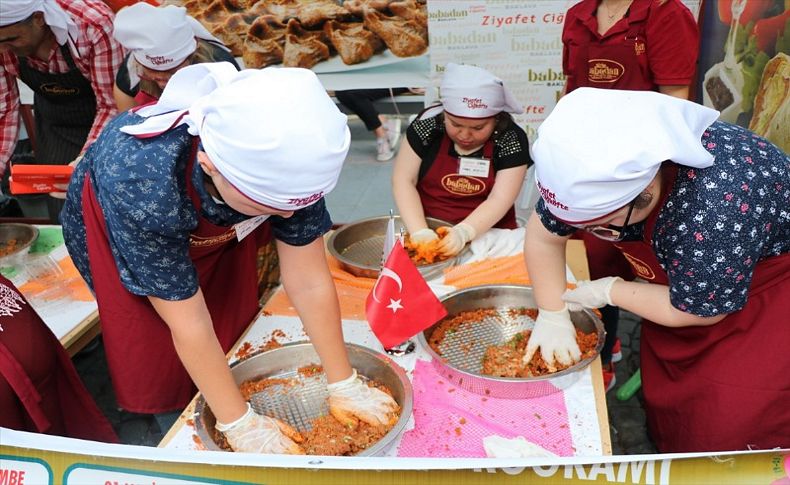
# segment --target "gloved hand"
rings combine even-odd
[[[551,372],[556,371],[555,360],[564,365],[571,365],[581,359],[581,353],[576,340],[576,333],[575,328],[570,318],[570,314],[566,305],[562,310],[552,311],[540,309],[528,342],[523,362],[525,366],[531,359],[536,350],[540,348],[542,357]]]
[[[447,256],[453,256],[459,253],[468,242],[475,238],[476,234],[475,229],[470,225],[462,222],[450,228],[447,233],[442,239],[438,247],[439,252]]]
[[[615,282],[623,279],[619,277],[607,277],[589,281],[579,281],[576,288],[566,290],[562,297],[563,300],[571,304],[577,304],[585,308],[599,308],[613,304],[611,300],[611,290]]]
[[[66,199],[67,195],[67,192],[69,184],[67,183],[65,184],[54,184],[55,187],[61,190],[57,192],[49,192],[49,195],[54,198],[62,199]],[[75,168],[83,158],[84,154],[79,154],[73,161],[67,164]]]
[[[224,434],[233,451],[242,452],[276,454],[305,454],[305,450],[294,441],[302,442],[303,438],[295,429],[279,420],[270,417],[257,414],[248,403],[248,410],[241,418],[229,424],[216,423],[215,428]]]
[[[428,228],[424,228],[412,233],[410,233],[409,236],[410,241],[414,244],[421,244],[436,240],[438,239],[438,235],[432,229]]]
[[[358,377],[355,369],[349,378],[328,385],[330,413],[343,424],[355,427],[358,423],[357,418],[372,426],[393,424],[397,419],[396,412],[399,407],[391,396],[374,387],[370,387]]]

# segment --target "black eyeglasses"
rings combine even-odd
[[[591,226],[575,225],[571,224],[571,226],[584,230],[603,240],[616,242],[622,240],[624,236],[624,228],[628,226],[636,201],[636,198],[629,204],[628,209],[623,225],[619,226],[609,224],[605,225],[589,225]]]

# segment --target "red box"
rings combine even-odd
[[[10,192],[15,195],[24,194],[45,193],[63,191],[62,189],[55,187],[55,184],[68,184],[73,170],[73,166],[67,165],[35,165],[13,164],[11,167],[11,178],[9,182]]]

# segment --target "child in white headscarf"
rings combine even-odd
[[[615,304],[642,317],[640,357],[645,406],[651,437],[661,452],[709,452],[790,446],[790,407],[778,404],[790,400],[790,334],[787,327],[790,298],[790,158],[777,147],[741,127],[718,121],[718,112],[695,103],[654,92],[580,88],[563,97],[539,129],[533,149],[538,187],[542,198],[528,222],[524,253],[540,311],[527,346],[526,361],[539,349],[546,364],[569,364],[580,357],[568,305],[594,308]],[[578,228],[612,244],[627,258],[639,282],[610,277],[580,282],[575,290],[565,290],[565,243]]]
[[[271,418],[259,415],[244,401],[224,356],[258,312],[256,260],[257,242],[268,234],[276,240],[283,284],[321,360],[328,382],[330,412],[344,423],[351,424],[358,418],[373,424],[387,423],[396,405],[391,397],[364,384],[351,367],[343,340],[337,296],[326,262],[322,235],[332,227],[323,197],[334,188],[351,141],[347,122],[311,70],[290,68],[238,71],[229,63],[208,63],[185,67],[172,77],[158,103],[117,117],[77,167],[70,184],[63,219],[64,238],[77,268],[96,293],[108,362],[119,406],[137,413],[163,413],[183,410],[193,395],[195,383],[217,418],[217,426],[235,451],[300,454],[303,450],[288,436],[292,430]]]
[[[531,163],[526,132],[515,124],[510,113],[521,113],[523,109],[500,79],[482,68],[451,63],[446,66],[440,89],[440,105],[426,109],[409,127],[394,166],[392,183],[395,201],[413,242],[419,244],[436,240],[439,236],[427,225],[426,216],[452,224],[439,246],[439,251],[449,257],[459,253],[468,242],[493,227],[512,229],[517,227],[513,205],[522,185],[526,170]]]
[[[115,15],[113,35],[129,53],[119,69],[115,79],[114,95],[119,111],[124,111],[135,106],[157,101],[171,76],[181,68],[190,65],[207,62],[230,62],[238,67],[234,57],[223,43],[206,30],[197,20],[188,15],[185,8],[176,6],[155,7],[145,2],[140,2],[122,9]]]

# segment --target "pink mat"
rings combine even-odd
[[[414,429],[404,433],[397,456],[407,457],[486,457],[481,439],[490,435],[497,435],[507,438],[521,436],[560,456],[574,456],[574,451],[567,412],[562,391],[537,398],[525,399],[506,399],[487,397],[456,387],[439,374],[430,362],[417,360],[412,381],[414,393]]]

